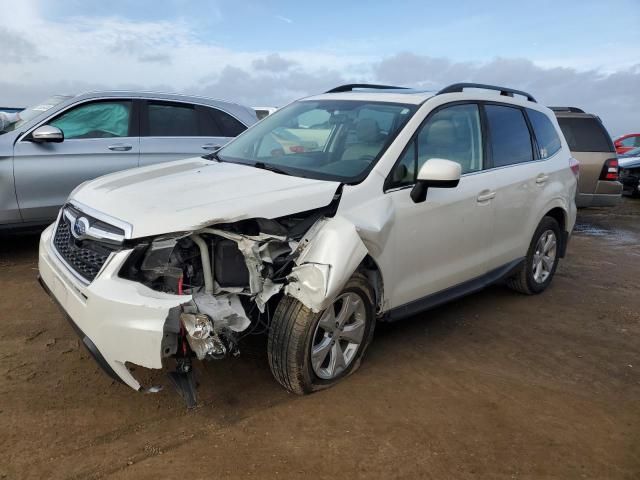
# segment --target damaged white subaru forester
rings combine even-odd
[[[71,195],[55,223],[42,233],[38,268],[42,285],[61,306],[91,353],[110,375],[137,390],[143,388],[130,372],[130,364],[155,369],[170,367],[170,376],[190,407],[196,402],[192,360],[219,360],[239,353],[239,339],[252,333],[268,331],[268,357],[273,375],[287,390],[301,395],[331,386],[357,369],[379,321],[394,321],[474,291],[504,278],[512,288],[526,294],[540,293],[550,284],[577,217],[574,201],[578,169],[552,112],[525,92],[490,85],[456,84],[434,93],[377,85],[347,85],[293,103],[258,123],[212,155],[115,173],[80,185]]]

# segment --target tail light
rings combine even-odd
[[[612,158],[607,160],[606,160],[603,166],[600,176],[600,180],[614,181],[618,180],[619,169],[618,158]]]
[[[579,175],[580,165],[577,159],[576,159],[572,157],[569,160],[569,165],[571,170],[576,177]]]

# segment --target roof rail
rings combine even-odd
[[[407,89],[407,87],[394,86],[390,85],[368,84],[347,84],[338,86],[324,93],[333,93],[353,91],[355,89]]]
[[[437,94],[453,93],[462,92],[466,88],[471,88],[492,90],[500,92],[500,95],[512,97],[515,94],[526,97],[529,101],[537,103],[534,97],[530,94],[526,92],[509,88],[491,85],[475,83],[457,83],[448,86],[440,90]]]
[[[586,113],[582,109],[575,107],[565,107],[549,106],[548,108],[553,111],[556,112],[562,112],[581,113]]]

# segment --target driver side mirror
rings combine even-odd
[[[59,143],[64,141],[64,133],[59,128],[49,125],[43,125],[34,130],[31,134],[30,137],[31,140],[38,143],[49,142]]]
[[[423,164],[418,173],[415,185],[411,191],[411,198],[416,203],[425,202],[428,188],[454,188],[458,185],[461,174],[461,167],[459,163],[444,159],[438,159],[434,158],[427,161]]]

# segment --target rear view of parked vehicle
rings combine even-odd
[[[20,112],[20,121],[12,124],[0,131],[0,228],[11,228],[50,223],[71,191],[81,183],[111,172],[184,158],[216,150],[257,121],[253,109],[228,102],[181,95],[133,92],[94,92],[73,97],[65,96],[54,96],[39,104]]]
[[[618,161],[616,151],[612,141],[606,129],[598,116],[586,113],[581,109],[573,107],[549,107],[554,111],[572,154],[580,162],[580,174],[576,199],[576,207],[597,207],[616,205],[621,200],[622,186],[618,179]]]

